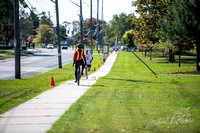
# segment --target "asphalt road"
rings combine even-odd
[[[58,68],[58,54],[57,49],[44,49],[41,48],[33,50],[31,49],[28,50],[34,52],[34,54],[26,56],[21,56],[21,77],[25,77],[32,76],[37,74],[46,72],[56,68]],[[15,59],[13,58],[9,58],[11,59],[1,60],[0,61],[0,80],[10,79],[14,79],[15,77]],[[68,50],[63,50],[61,51],[62,55],[62,66],[71,62],[72,62],[73,58],[74,51],[70,49]]]

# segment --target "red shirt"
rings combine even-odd
[[[86,59],[85,60],[84,50],[81,50],[77,49],[74,54],[74,56],[73,60],[78,61],[82,59],[82,56],[85,61]]]

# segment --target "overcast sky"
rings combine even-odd
[[[132,0],[103,0],[103,8],[104,20],[107,22],[109,22],[112,18],[114,14],[118,14],[122,13],[122,12],[127,14],[131,13],[135,13],[135,9],[137,8],[131,6]],[[58,0],[59,6],[59,16],[60,24],[65,21],[71,22],[75,20],[79,20],[79,18],[78,14],[80,14],[80,8],[72,3],[70,0]],[[51,17],[52,15],[51,20],[56,24],[55,4],[50,0],[25,0],[29,6],[29,7],[34,6],[32,7],[36,7],[36,13],[40,13],[44,10],[47,14],[48,16],[48,11],[50,11]],[[83,11],[83,18],[86,19],[86,18],[90,18],[90,0],[82,0],[83,6],[82,13]],[[96,18],[97,16],[97,0],[92,0],[93,4],[93,18]],[[99,0],[99,5],[100,3],[99,10],[99,17],[101,20],[102,16],[102,0]],[[80,4],[80,0],[71,0],[72,1],[78,4]]]

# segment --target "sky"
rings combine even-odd
[[[134,7],[132,7],[132,0],[103,0],[103,18],[106,22],[110,22],[108,21],[112,20],[113,15],[116,14],[118,15],[122,13],[122,12],[127,14],[132,13],[133,13],[137,16],[138,16],[135,12],[136,8]],[[68,0],[58,0],[59,12],[59,22],[61,25],[64,21],[71,22],[75,20],[79,20],[80,8]],[[34,13],[38,14],[44,11],[47,13],[46,15],[48,15],[48,12],[50,12],[51,18],[55,26],[56,22],[55,3],[54,3],[50,0],[25,0],[30,8],[32,6],[36,8],[36,12]],[[90,18],[90,0],[82,0],[83,10],[82,8],[83,19]],[[93,6],[93,12],[92,14],[93,18],[97,18],[97,0],[92,0]],[[102,17],[102,0],[99,0],[99,19],[101,19]],[[73,1],[75,3],[80,4],[80,0],[70,0]],[[29,11],[29,9],[26,10]]]

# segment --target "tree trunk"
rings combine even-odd
[[[170,48],[169,53],[169,62],[172,62],[173,64],[174,60],[174,55],[172,50]]]
[[[150,62],[152,59],[152,50],[150,50]]]
[[[181,51],[179,47],[179,67],[181,67]]]
[[[196,45],[197,57],[197,71],[200,71],[200,39],[197,39]]]
[[[147,52],[145,48],[145,58],[147,56]]]

